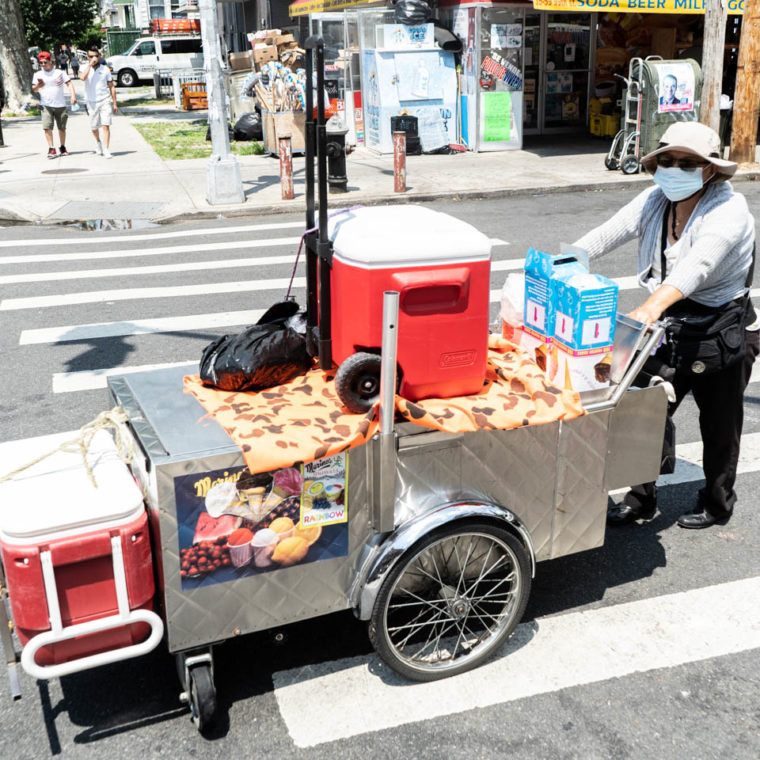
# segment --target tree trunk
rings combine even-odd
[[[758,117],[758,102],[760,95],[760,61],[758,57],[760,50],[760,0],[745,0],[744,16],[743,16],[734,100],[734,106],[730,153],[730,159],[739,163],[754,162]]]
[[[703,79],[700,113],[700,121],[719,133],[720,111],[720,98],[722,86],[725,34],[727,11],[721,0],[706,0],[705,12],[702,67]]]
[[[11,111],[16,112],[20,111],[33,102],[31,89],[32,71],[22,16],[18,0],[0,0],[0,64],[5,92],[6,107]]]

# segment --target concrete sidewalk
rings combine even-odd
[[[278,160],[270,156],[238,156],[245,197],[244,203],[228,206],[212,206],[206,202],[206,170],[208,159],[165,161],[158,157],[133,125],[138,120],[177,119],[177,112],[128,108],[113,119],[111,149],[114,157],[109,160],[94,154],[94,142],[84,110],[69,117],[67,144],[71,156],[48,160],[39,117],[3,120],[4,147],[0,149],[0,221],[51,223],[89,219],[143,219],[162,221],[195,217],[236,216],[304,210],[304,159],[294,157],[295,201],[281,201]],[[407,158],[407,191],[403,196],[393,193],[393,157],[358,149],[348,157],[349,192],[328,197],[331,207],[368,203],[416,201],[447,198],[491,197],[646,185],[652,180],[643,174],[630,176],[605,169],[603,160],[610,143],[589,138],[555,136],[527,139],[524,150],[493,153],[411,156]],[[742,166],[738,179],[760,178],[760,165]],[[191,118],[205,118],[205,114],[195,113]]]

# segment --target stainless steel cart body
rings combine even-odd
[[[145,490],[154,530],[155,557],[170,652],[197,649],[236,636],[354,607],[362,619],[369,618],[378,588],[397,556],[427,533],[447,523],[476,518],[503,524],[525,544],[533,563],[597,547],[603,543],[608,490],[657,478],[666,404],[663,388],[630,389],[617,402],[596,402],[588,415],[569,421],[515,429],[455,434],[433,431],[407,423],[395,425],[395,482],[391,530],[379,530],[385,518],[382,513],[379,438],[348,453],[348,498],[347,547],[345,556],[245,577],[192,590],[181,589],[175,480],[189,475],[220,476],[245,467],[242,454],[223,429],[212,420],[199,421],[204,411],[193,397],[181,392],[181,379],[191,366],[118,376],[108,380],[112,395],[129,415],[129,429],[136,443],[132,468]]]

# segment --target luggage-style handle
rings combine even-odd
[[[306,54],[306,126],[305,130],[306,190],[306,230],[313,230],[315,226],[315,180],[314,159],[316,154],[317,163],[318,201],[318,219],[316,236],[312,233],[306,236],[307,260],[307,327],[318,327],[319,367],[324,370],[330,370],[332,366],[331,335],[331,284],[332,246],[328,236],[327,177],[327,150],[324,91],[324,40],[320,36],[312,35],[304,42]],[[315,121],[313,90],[315,69],[317,77],[317,115]]]

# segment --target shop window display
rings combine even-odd
[[[550,15],[547,31],[547,40],[545,56],[545,109],[544,120],[546,128],[581,126],[586,122],[588,87],[588,71],[590,52],[590,15],[574,13],[557,14]]]

